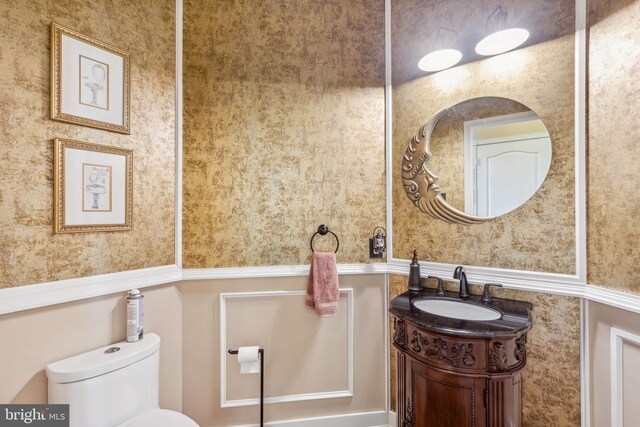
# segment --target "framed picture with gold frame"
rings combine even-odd
[[[109,231],[127,231],[132,229],[132,216],[133,150],[57,138],[54,143],[55,147],[54,192],[54,233],[61,233]]]
[[[130,134],[130,54],[125,51],[94,39],[52,22],[51,27],[51,119],[123,133]]]

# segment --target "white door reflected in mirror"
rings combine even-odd
[[[534,112],[530,111],[464,122],[465,153],[465,213],[483,217],[492,217],[501,215],[511,211],[523,204],[533,195],[542,184],[549,170],[551,163],[551,139],[544,124]]]

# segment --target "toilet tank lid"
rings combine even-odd
[[[135,342],[120,342],[102,347],[97,349],[61,360],[47,365],[46,372],[49,381],[56,383],[69,383],[87,379],[108,373],[132,364],[145,358],[158,351],[160,346],[160,337],[153,333],[147,333],[141,341]]]

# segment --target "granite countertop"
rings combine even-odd
[[[494,297],[492,302],[488,304],[482,303],[480,295],[473,295],[465,299],[460,299],[457,292],[446,292],[446,296],[437,296],[434,289],[425,288],[420,291],[408,291],[395,298],[390,302],[389,311],[394,316],[423,328],[428,331],[458,337],[499,338],[509,338],[521,335],[530,329],[532,325],[531,311],[532,305],[528,302],[498,298]],[[469,303],[492,308],[500,312],[502,316],[497,320],[480,321],[464,320],[427,313],[416,308],[413,303],[417,300],[426,299],[441,299]]]

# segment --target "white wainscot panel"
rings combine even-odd
[[[337,316],[319,318],[313,310],[305,305],[305,290],[225,293],[220,294],[220,372],[221,408],[259,404],[259,374],[241,374],[236,355],[228,354],[227,349],[235,350],[240,346],[258,345],[265,351],[265,404],[345,397],[353,396],[354,373],[353,362],[353,318],[353,289],[341,289]]]
[[[612,327],[610,333],[611,393],[611,427],[619,427],[637,425],[640,412],[636,407],[637,391],[640,380],[640,335],[633,334],[618,328]]]

